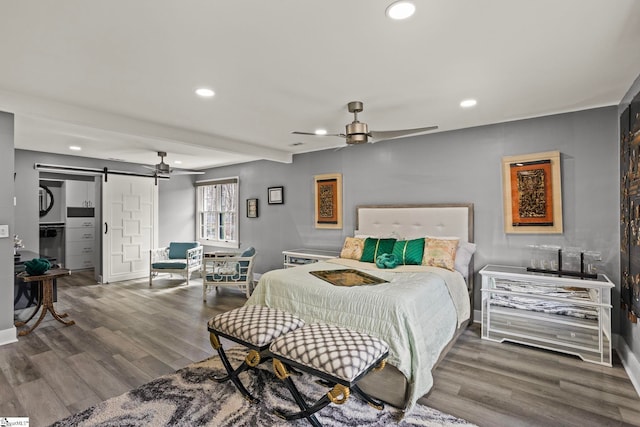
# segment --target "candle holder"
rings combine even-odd
[[[537,268],[531,267],[527,267],[527,271],[541,273],[552,274],[560,276],[566,276],[575,277],[583,279],[597,279],[598,275],[595,273],[586,272],[585,267],[584,258],[585,254],[584,250],[579,252],[580,264],[580,271],[570,270],[563,270],[563,252],[561,248],[557,250],[557,269]]]

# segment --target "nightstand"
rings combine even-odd
[[[482,338],[498,342],[509,341],[575,355],[586,361],[611,367],[611,290],[615,285],[602,273],[595,279],[587,279],[530,272],[522,267],[487,265],[480,272],[482,279]]]
[[[318,261],[330,259],[339,257],[340,251],[318,249],[302,248],[300,249],[286,250],[282,252],[283,254],[284,260],[283,264],[285,269],[301,265],[318,262]]]

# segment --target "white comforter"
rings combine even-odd
[[[457,327],[470,316],[470,306],[465,281],[459,273],[433,267],[421,266],[401,266],[392,270],[377,269],[374,264],[350,260],[337,259],[283,270],[276,270],[263,274],[253,294],[246,304],[263,305],[280,309],[297,315],[307,322],[325,322],[344,326],[379,337],[387,342],[390,348],[389,362],[404,374],[409,384],[409,396],[405,410],[410,410],[418,399],[433,386],[431,370],[443,349],[452,338]],[[358,268],[389,281],[388,283],[350,287],[335,286],[310,274],[309,271],[342,269],[345,268]]]

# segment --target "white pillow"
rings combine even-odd
[[[404,240],[399,234],[394,231],[390,232],[391,233],[375,234],[367,233],[359,230],[355,230],[354,232],[354,236],[352,237],[364,239],[369,238],[377,238],[375,239],[384,238],[394,238],[397,240]]]
[[[454,264],[455,270],[461,273],[465,279],[468,279],[469,268],[469,264],[474,253],[476,249],[476,244],[468,242],[461,242],[458,246],[456,253]]]

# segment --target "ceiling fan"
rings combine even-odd
[[[326,134],[321,134],[310,132],[293,131],[292,134],[322,136],[334,136],[346,138],[347,145],[352,145],[361,144],[369,142],[369,138],[376,140],[370,142],[375,142],[429,131],[437,129],[439,126],[433,126],[410,129],[382,131],[368,131],[368,124],[358,121],[357,114],[363,111],[363,102],[359,101],[352,101],[347,104],[348,111],[354,114],[354,119],[352,123],[346,124],[346,133]]]
[[[170,165],[164,162],[164,159],[167,155],[167,153],[162,151],[158,151],[157,154],[161,159],[160,163],[159,163],[154,166],[149,166],[143,165],[145,168],[154,170],[155,174],[158,176],[168,176],[171,174],[179,175],[196,174],[203,174],[206,172],[202,171],[179,169],[171,168]]]

